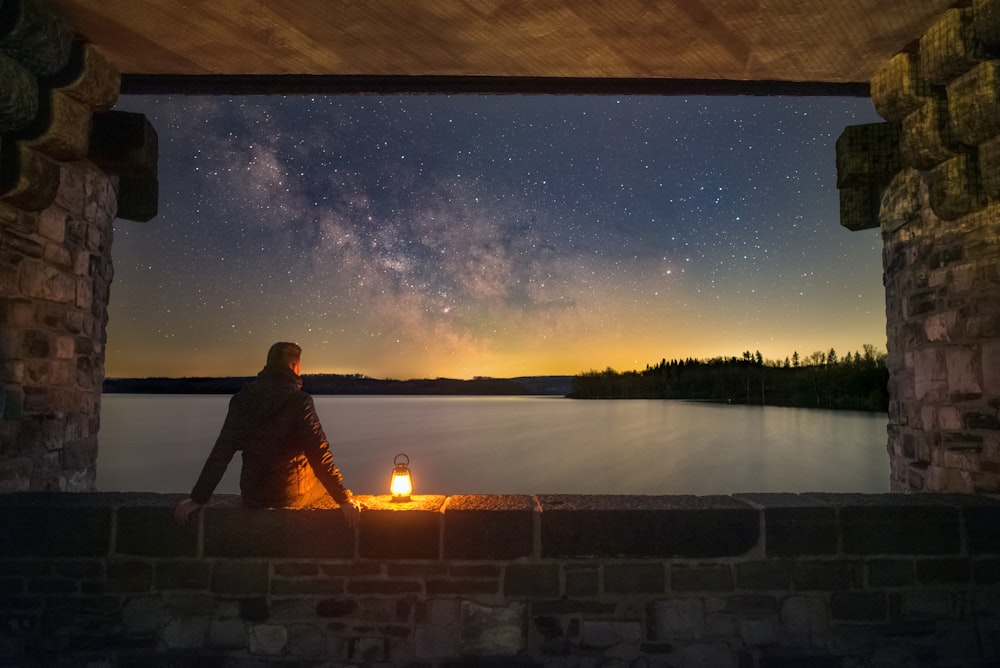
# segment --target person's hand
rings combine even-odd
[[[203,505],[190,498],[186,498],[177,505],[174,510],[174,518],[177,523],[182,526],[186,524],[191,515],[198,511]]]
[[[361,507],[360,503],[352,499],[351,499],[339,505],[341,512],[348,527],[353,529],[357,527],[359,523]]]

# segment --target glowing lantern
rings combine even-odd
[[[407,455],[403,454],[398,454],[394,459],[394,468],[392,472],[390,483],[390,490],[393,502],[409,502],[412,491],[412,483],[410,471],[408,467],[409,459]],[[401,458],[406,461],[400,462]]]

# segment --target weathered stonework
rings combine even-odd
[[[0,274],[4,289],[0,295],[0,381],[4,385],[0,434],[4,456],[0,464],[0,491],[41,490],[81,491],[94,489],[108,300],[113,271],[110,252],[116,197],[110,178],[88,162],[61,165],[58,193],[53,204],[41,212],[24,212],[0,203]]]
[[[1000,492],[1000,257],[1000,61],[986,58],[1000,33],[1000,4],[993,0],[976,0],[972,8],[949,10],[919,42],[920,54],[895,57],[875,76],[872,89],[876,108],[890,120],[902,120],[901,148],[902,167],[883,191],[877,222],[882,231],[890,381],[889,442],[892,490],[901,491]],[[870,221],[852,210],[842,208],[842,220],[849,229],[861,229]],[[881,181],[856,169],[852,187],[877,187]],[[838,166],[866,164],[862,157],[838,157]],[[934,85],[943,86],[927,98]],[[852,150],[846,143],[837,150]]]
[[[181,528],[170,519],[177,494],[9,494],[0,498],[0,664],[18,666],[300,666],[376,666],[564,668],[571,666],[655,666],[665,668],[791,666],[944,668],[995,665],[1000,647],[1000,500],[970,495],[751,494],[709,497],[589,496],[419,496],[405,505],[366,495],[358,529],[350,529],[336,509],[243,510],[234,496],[221,496]],[[498,526],[514,539],[510,545],[479,540]],[[402,544],[383,527],[413,527]]]
[[[95,482],[108,301],[113,272],[111,256],[113,220],[121,215],[119,175],[131,175],[137,160],[120,160],[110,168],[101,162],[110,152],[107,140],[91,138],[93,125],[109,128],[118,152],[140,143],[140,183],[155,182],[155,137],[144,118],[129,115],[134,132],[117,132],[119,116],[107,110],[117,101],[120,76],[92,47],[74,40],[71,28],[35,0],[14,0],[0,12],[0,384],[0,492],[32,490],[93,491]],[[156,211],[145,200],[131,207],[148,218]]]

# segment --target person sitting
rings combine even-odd
[[[242,506],[250,508],[302,508],[314,505],[328,494],[337,503],[349,527],[357,526],[361,508],[344,485],[341,472],[335,463],[311,396],[301,389],[301,347],[294,343],[279,342],[270,346],[264,367],[253,381],[247,383],[232,397],[222,429],[189,496],[175,507],[174,519],[182,525],[209,500],[237,450],[241,450],[243,459],[240,480]]]

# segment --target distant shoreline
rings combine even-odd
[[[468,380],[442,378],[403,380],[370,378],[362,375],[308,374],[302,376],[304,390],[315,395],[459,395],[482,396],[567,396],[572,390],[573,376],[530,376],[504,379],[479,377]],[[201,377],[173,378],[158,377],[154,378],[106,378],[101,391],[110,394],[233,394],[254,377]]]

